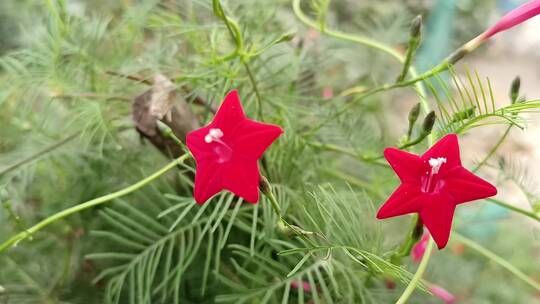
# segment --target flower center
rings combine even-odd
[[[426,179],[424,179],[422,191],[426,193],[430,193],[434,192],[436,184],[435,180],[434,182],[435,177],[438,173],[442,165],[447,162],[447,159],[443,157],[439,157],[437,158],[430,158],[428,162],[431,168],[431,172],[426,172],[426,174],[429,174]]]
[[[204,138],[204,141],[208,144],[213,144],[212,147],[213,150],[218,157],[218,162],[221,163],[228,161],[232,155],[232,148],[221,139],[224,134],[222,130],[218,128],[211,128],[208,133]]]

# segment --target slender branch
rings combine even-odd
[[[21,241],[31,236],[38,231],[53,223],[70,215],[96,206],[113,200],[133,192],[141,188],[183,162],[191,155],[186,154],[171,162],[167,165],[153,174],[138,182],[120,190],[85,202],[64,210],[46,218],[33,226],[15,235],[1,244],[0,245],[0,253],[1,253],[17,244]]]
[[[243,62],[243,66],[244,66],[249,78],[256,96],[257,102],[257,111],[259,119],[264,120],[262,108],[262,98],[256,81],[248,63],[247,62]]]
[[[309,244],[315,247],[315,244],[306,236],[314,235],[318,236],[325,240],[328,240],[324,236],[320,234],[315,232],[307,231],[295,225],[290,224],[285,218],[282,212],[279,204],[276,198],[273,193],[272,188],[270,184],[266,178],[261,177],[261,182],[262,184],[261,191],[267,198],[270,202],[272,208],[278,217],[279,219],[278,225],[283,227],[293,234],[296,235]],[[284,232],[287,234],[289,232]]]
[[[316,22],[312,20],[302,12],[300,4],[301,0],[293,0],[293,10],[296,16],[305,24],[333,37],[358,43],[381,51],[390,55],[401,63],[404,63],[405,57],[397,50],[387,45],[366,37],[349,34],[335,30],[331,30],[325,27],[321,29]],[[426,90],[422,83],[414,83],[415,86],[421,100],[422,106],[427,114],[429,111],[429,105],[426,99]],[[413,78],[418,75],[414,67],[410,66],[409,71]]]
[[[74,139],[80,134],[75,133],[49,146],[44,148],[29,156],[5,168],[0,171],[0,177],[7,173],[12,171],[21,166],[39,158],[48,153],[60,147]]]
[[[148,79],[138,75],[132,75],[124,74],[117,72],[108,70],[105,73],[112,76],[115,76],[132,80],[143,83],[149,85],[153,85],[153,81],[150,79]]]
[[[378,199],[383,200],[386,198],[383,194],[373,189],[374,187],[371,185],[359,179],[358,178],[342,172],[343,171],[339,171],[325,170],[326,173],[331,175],[337,178],[342,179],[351,185],[353,185],[359,187],[363,189],[367,192],[372,194],[373,195]]]
[[[319,28],[316,22],[307,17],[302,11],[300,5],[300,0],[293,0],[293,9],[297,17],[305,24],[331,36],[341,39],[350,41],[365,45],[369,47],[383,51],[396,59],[403,64],[406,58],[400,53],[391,47],[368,38],[348,34],[326,28]],[[424,85],[419,81],[427,78],[430,72],[437,73],[447,68],[451,65],[445,60],[441,65],[430,71],[419,76],[412,65],[409,70],[414,81],[409,81],[398,83],[391,85],[384,85],[378,88],[375,88],[364,93],[358,98],[344,107],[341,111],[331,117],[332,120],[344,113],[355,103],[362,99],[377,93],[395,88],[408,86],[414,84],[416,92],[418,93],[423,110],[427,113],[431,112],[426,97],[426,91]],[[427,266],[433,245],[433,242],[430,237],[426,253],[423,258],[421,263],[411,282],[400,299],[406,301],[420,280]],[[434,142],[434,138],[433,133],[429,133],[428,141],[431,146]],[[321,128],[322,124],[317,126],[315,131]],[[331,121],[330,118],[323,123]],[[314,134],[312,130],[309,134]]]
[[[139,82],[148,85],[152,86],[154,83],[154,81],[143,77],[138,75],[128,74],[124,74],[114,71],[105,71],[106,74],[123,78]],[[214,114],[217,112],[213,107],[208,104],[208,102],[199,96],[196,95],[191,97],[193,99],[193,103],[204,107]],[[181,89],[185,94],[190,95],[193,93],[193,89],[190,88],[186,85],[181,85]]]
[[[397,304],[402,304],[406,303],[409,298],[412,294],[420,282],[421,282],[422,276],[426,269],[432,252],[434,243],[432,238],[430,237],[427,245],[426,250],[418,268],[412,279],[409,283],[405,290],[396,303]]]
[[[376,49],[388,54],[401,63],[405,63],[405,56],[393,48],[387,45],[366,37],[344,33],[336,30],[331,30],[325,27],[324,28],[320,28],[317,23],[304,14],[300,5],[301,0],[293,0],[293,10],[295,14],[303,23],[324,33],[339,39],[346,40],[364,45],[374,49]],[[415,90],[420,98],[421,105],[426,114],[430,112],[430,107],[426,97],[426,90],[422,82],[406,83],[408,84],[402,83],[398,83],[390,85],[387,84],[364,93],[344,107],[344,108],[315,128],[315,131],[310,131],[309,134],[312,134],[316,131],[321,128],[323,124],[327,123],[346,112],[357,102],[376,93],[400,87],[405,87],[414,84]],[[413,78],[416,78],[418,74],[412,64],[409,69],[409,72]],[[432,133],[429,136],[429,142],[433,143],[434,139]]]
[[[492,198],[488,198],[487,201],[494,203],[500,206],[510,210],[521,214],[531,218],[539,222],[540,222],[540,216],[533,212],[529,211],[523,209],[509,204],[503,201],[496,199]]]
[[[131,98],[126,96],[118,95],[101,94],[92,92],[84,92],[80,93],[59,94],[55,94],[51,95],[51,98],[58,99],[72,99],[81,98],[96,99],[113,100],[115,99],[123,101],[131,101]]]
[[[313,141],[308,143],[310,145],[317,148],[329,151],[338,152],[357,159],[371,164],[375,164],[380,166],[387,167],[388,164],[377,162],[385,157],[382,155],[367,155],[356,152],[353,150],[342,147],[332,144],[327,144]],[[428,137],[429,133],[424,133],[419,135],[416,139],[406,142],[398,146],[399,149],[405,149],[416,145],[420,143],[427,137]]]
[[[472,240],[469,239],[464,236],[454,232],[453,235],[454,240],[462,243],[467,246],[476,251],[490,260],[498,264],[510,272],[518,278],[532,287],[537,291],[540,291],[540,283],[537,282],[518,269],[506,260],[487,249]]]
[[[476,167],[472,170],[472,172],[476,172],[492,157],[507,137],[513,125],[509,125],[503,135],[484,158],[481,162],[478,163]]]
[[[344,154],[351,157],[371,164],[375,164],[379,166],[387,167],[389,166],[385,163],[378,162],[378,160],[382,158],[380,155],[367,155],[359,153],[353,150],[332,144],[328,144],[317,142],[312,141],[307,144],[311,146],[323,150],[335,152]]]
[[[414,215],[414,219],[411,223],[411,226],[409,234],[406,239],[397,249],[392,255],[390,259],[393,264],[397,265],[401,265],[402,258],[409,256],[413,247],[415,243],[419,241],[422,236],[423,232],[423,223],[421,219],[418,215]]]

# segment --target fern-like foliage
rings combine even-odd
[[[196,291],[198,297],[204,295],[209,278],[210,266],[220,259],[221,252],[227,241],[236,218],[246,211],[241,210],[241,201],[230,194],[222,194],[216,198],[214,204],[206,204],[199,209],[191,197],[180,197],[172,194],[162,197],[158,191],[149,196],[140,196],[129,202],[119,201],[114,208],[106,208],[100,212],[108,230],[93,230],[92,234],[106,242],[114,244],[115,251],[88,254],[87,258],[95,261],[104,259],[109,265],[94,279],[96,283],[103,280],[107,282],[106,295],[106,303],[121,303],[123,298],[135,303],[176,303],[186,296],[186,286],[191,278],[185,278],[188,269],[195,261],[206,260],[204,269],[199,274]],[[132,204],[139,206],[153,206],[154,214],[142,211]]]
[[[501,124],[512,125],[522,129],[525,127],[526,120],[521,114],[538,112],[540,108],[540,100],[524,100],[504,105],[507,102],[496,101],[493,92],[492,86],[488,77],[484,81],[477,73],[466,70],[464,77],[460,77],[452,69],[451,74],[451,85],[447,85],[440,76],[435,76],[435,81],[426,81],[435,98],[436,104],[438,109],[439,133],[444,134],[451,133],[462,134],[474,128],[487,125]]]

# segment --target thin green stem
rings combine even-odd
[[[383,200],[387,197],[381,193],[373,189],[374,187],[371,185],[361,180],[356,177],[352,176],[341,171],[325,170],[326,173],[331,175],[337,178],[341,179],[345,181],[351,185],[359,187],[363,189],[367,192],[381,200]]]
[[[328,123],[333,121],[337,118],[350,110],[357,103],[370,96],[389,89],[393,86],[385,85],[365,92],[351,101],[349,102],[338,111],[332,115],[331,115],[325,119],[320,123],[314,127],[310,129],[307,133],[308,136],[314,134]]]
[[[249,65],[247,62],[243,62],[243,64],[247,73],[251,83],[256,96],[257,102],[257,111],[259,118],[259,119],[264,120],[262,108],[262,99],[257,83]]]
[[[223,20],[227,28],[229,33],[235,42],[236,47],[234,51],[229,54],[224,56],[220,58],[220,60],[227,61],[238,56],[244,56],[244,43],[242,35],[238,25],[233,19],[228,17],[225,13],[221,4],[219,0],[213,0],[213,8],[216,15]]]
[[[409,141],[397,147],[400,149],[403,149],[411,147],[416,145],[422,142],[425,138],[430,136],[431,133],[425,134],[427,133],[422,133],[415,139],[411,141]]]
[[[332,144],[327,144],[313,141],[308,143],[311,146],[323,150],[335,152],[340,153],[365,162],[385,167],[389,166],[385,163],[376,162],[381,159],[381,155],[373,155],[371,156],[359,153],[353,150]]]
[[[423,223],[418,215],[414,215],[414,219],[411,223],[411,226],[409,234],[405,241],[401,244],[393,254],[390,259],[393,264],[397,265],[401,265],[402,258],[410,255],[412,249],[416,242],[418,242],[422,236],[423,228]]]
[[[345,106],[338,112],[330,118],[324,121],[324,124],[332,120],[349,110],[356,102],[376,93],[400,87],[405,87],[414,84],[416,92],[419,96],[422,107],[426,114],[430,112],[430,107],[426,97],[426,89],[421,81],[429,77],[430,73],[433,75],[448,68],[451,65],[445,60],[440,65],[429,71],[419,76],[413,66],[409,67],[409,72],[413,80],[390,85],[384,85],[378,88],[373,89],[363,94],[357,99]],[[307,25],[333,37],[354,42],[385,52],[396,59],[401,63],[405,63],[405,57],[399,52],[391,47],[368,38],[349,34],[337,31],[319,27],[316,22],[312,20],[302,12],[300,4],[301,0],[293,0],[293,9],[295,14],[301,21]],[[421,263],[411,282],[400,299],[406,301],[420,280],[427,266],[433,244],[430,238],[426,253],[423,258]],[[433,133],[429,133],[428,140],[429,145],[434,144],[434,138]],[[324,125],[321,124],[316,127],[314,131],[310,130],[309,134],[313,134]]]
[[[74,139],[79,135],[79,133],[75,133],[49,146],[44,148],[29,156],[21,160],[16,163],[5,168],[0,171],[0,177],[7,173],[12,171],[21,166],[39,158],[48,153],[60,147]]]
[[[300,5],[301,0],[293,0],[293,10],[296,16],[305,24],[324,33],[339,39],[346,40],[364,45],[381,51],[390,55],[401,63],[405,63],[405,56],[393,48],[387,45],[366,37],[344,33],[336,30],[331,30],[325,27],[324,28],[320,28],[317,23],[304,14]],[[339,111],[337,115],[333,115],[330,119],[324,121],[326,123],[344,113],[358,101],[371,95],[384,91],[399,87],[409,86],[410,84],[414,84],[415,90],[420,98],[421,105],[425,113],[429,113],[430,107],[426,97],[426,90],[422,82],[416,81],[411,83],[401,83],[390,85],[384,85],[378,88],[373,89],[363,94],[359,98],[345,106],[343,110]],[[414,66],[410,65],[409,72],[414,79],[418,76]],[[433,136],[431,133],[429,136],[431,142],[433,142]],[[315,131],[320,129],[319,125]],[[312,130],[310,134],[315,133]]]
[[[520,208],[509,204],[503,201],[496,199],[492,198],[488,198],[487,201],[492,202],[500,206],[510,210],[521,214],[531,218],[539,222],[540,222],[540,216],[535,213]]]
[[[283,218],[281,209],[278,202],[273,193],[270,189],[266,194],[265,192],[265,194],[270,202],[273,209],[280,219]]]
[[[245,54],[245,48],[243,39],[241,31],[237,23],[231,18],[226,15],[221,4],[219,0],[213,0],[214,9],[218,16],[222,19],[226,26],[228,30],[230,35],[236,44],[236,48],[234,52],[221,59],[227,60],[240,55],[240,59],[247,73],[251,83],[256,96],[257,104],[257,112],[260,119],[264,120],[263,116],[262,107],[262,97],[258,88],[258,86],[254,76],[248,63],[249,56]]]
[[[303,23],[324,33],[339,39],[346,40],[361,44],[388,54],[397,60],[401,63],[404,63],[405,57],[397,50],[387,45],[366,37],[349,34],[335,30],[331,30],[325,27],[321,29],[316,22],[312,20],[302,12],[300,5],[301,0],[293,0],[293,9],[295,14]],[[415,84],[416,89],[419,94],[424,109],[428,114],[429,110],[429,105],[425,97],[426,95],[426,91],[422,83]],[[417,73],[414,67],[410,66],[409,71],[413,78],[417,77]]]
[[[85,210],[121,197],[133,192],[141,188],[183,162],[191,155],[185,154],[151,175],[140,181],[120,190],[88,201],[77,205],[59,212],[53,215],[48,217],[35,225],[15,235],[0,245],[0,253],[1,253],[15,245],[19,242],[31,236],[38,231],[55,222],[75,213]]]
[[[476,167],[472,170],[472,172],[476,172],[492,157],[507,137],[513,125],[509,125],[503,135],[484,158],[481,162],[478,163]]]
[[[420,282],[421,282],[422,276],[426,269],[432,252],[434,243],[432,238],[430,236],[424,255],[416,272],[406,288],[396,303],[397,304],[402,304],[406,303]]]
[[[379,163],[378,161],[385,157],[382,155],[365,155],[346,148],[342,147],[332,144],[326,144],[318,142],[313,141],[308,143],[310,145],[317,148],[329,151],[338,152],[365,162],[382,166],[387,167],[388,165],[384,163]],[[415,139],[411,141],[408,141],[398,146],[399,149],[404,149],[419,144],[430,134],[426,133],[422,133]]]
[[[268,183],[266,190],[263,192],[270,202],[272,207],[274,211],[278,217],[279,221],[279,225],[283,226],[295,235],[296,235],[309,244],[315,247],[315,245],[307,236],[311,235],[315,235],[319,236],[325,240],[325,237],[317,233],[305,230],[300,227],[291,224],[287,221],[282,213],[280,206],[271,188]]]
[[[353,35],[334,30],[331,30],[325,27],[321,28],[317,22],[311,19],[302,12],[300,4],[301,0],[293,0],[293,9],[295,14],[303,23],[324,33],[335,37],[340,39],[352,41],[361,44],[365,45],[371,48],[377,49],[384,52],[389,54],[395,58],[400,61],[404,61],[402,54],[396,50],[385,44],[379,42],[370,38],[357,35]]]
[[[510,272],[518,278],[527,284],[532,287],[537,291],[540,291],[540,283],[537,282],[518,269],[510,263],[494,253],[475,242],[459,234],[454,232],[453,237],[454,240],[462,243],[472,249],[476,251],[490,260],[498,264]]]

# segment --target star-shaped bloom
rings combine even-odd
[[[259,183],[260,175],[258,165],[258,160],[275,139],[276,139],[284,132],[279,126],[257,122],[249,119],[244,114],[237,91],[234,90],[228,93],[211,123],[206,126],[188,133],[186,142],[187,146],[192,153],[196,163],[194,198],[198,204],[203,204],[210,198],[222,190],[228,190],[251,203],[257,203],[259,198]]]
[[[448,241],[455,209],[458,204],[485,198],[496,195],[497,191],[495,187],[464,168],[461,163],[457,136],[453,133],[443,138],[421,156],[393,148],[387,148],[384,153],[385,157],[400,179],[401,184],[379,210],[377,216],[378,220],[413,213],[418,213],[420,218],[427,228],[440,249],[444,248]]]

